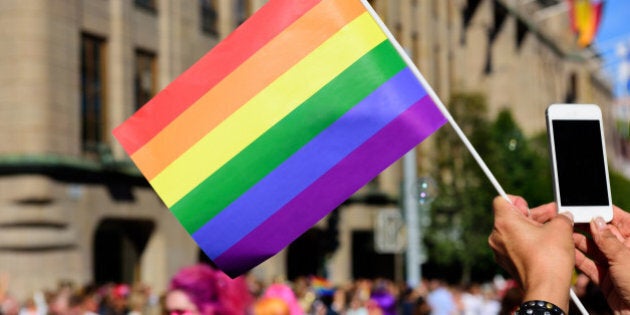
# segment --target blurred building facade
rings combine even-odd
[[[78,283],[112,281],[124,282],[143,281],[158,291],[164,289],[170,276],[180,267],[203,259],[193,241],[148,186],[111,135],[111,130],[213,47],[266,1],[240,0],[4,0],[0,2],[0,70],[0,139],[0,271],[11,275],[10,290],[20,295],[55,286],[60,279]],[[544,109],[553,102],[598,103],[606,111],[613,98],[608,84],[598,77],[599,61],[590,50],[577,50],[562,0],[372,0],[373,5],[445,103],[453,92],[481,92],[488,96],[490,115],[507,106],[527,133],[544,130]],[[329,217],[295,243],[251,272],[264,280],[310,273],[321,267],[321,253],[312,249],[322,234],[334,238],[333,253],[325,262],[326,272],[337,283],[354,277],[381,275],[401,279],[401,254],[379,254],[364,244],[372,241],[376,216],[382,208],[399,208],[401,165],[396,163]],[[430,144],[419,145],[421,169],[430,167]],[[373,267],[365,267],[365,260],[377,261]]]

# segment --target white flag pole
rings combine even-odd
[[[496,190],[502,197],[510,203],[512,202],[489,168],[465,135],[446,107],[420,72],[414,63],[387,27],[380,17],[366,0],[361,0],[366,9],[386,35],[399,54],[426,90],[428,94],[442,113],[459,137]],[[583,315],[588,315],[588,313],[583,305],[571,288],[570,296]]]
[[[492,173],[452,116],[443,103],[428,83],[405,51],[395,38],[381,19],[371,6],[366,0],[361,0],[363,4],[373,18],[384,32],[399,54],[426,90],[428,94],[440,110],[472,155],[499,194],[507,200],[511,202],[507,195]]]

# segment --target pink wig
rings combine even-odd
[[[254,299],[249,292],[248,287],[243,277],[232,279],[222,272],[204,264],[198,264],[183,268],[171,279],[169,291],[173,291],[178,290],[184,292],[197,307],[202,315],[212,314],[215,315],[244,315]]]
[[[268,298],[278,298],[284,300],[287,304],[289,306],[291,315],[303,315],[304,312],[298,303],[297,299],[292,289],[288,285],[284,284],[271,284],[265,291],[263,297]]]

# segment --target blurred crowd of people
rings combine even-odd
[[[19,301],[11,295],[7,275],[0,276],[0,310],[3,315],[220,315],[310,315],[419,315],[423,314],[454,315],[479,315],[512,314],[522,301],[522,293],[513,281],[500,278],[488,283],[463,286],[451,286],[440,280],[425,280],[415,288],[409,288],[404,284],[398,284],[386,279],[361,279],[348,284],[334,286],[325,279],[314,277],[301,277],[290,283],[279,280],[266,285],[250,275],[232,279],[223,273],[207,265],[200,264],[182,268],[172,279],[166,292],[155,292],[145,285],[137,284],[133,285],[111,283],[99,286],[89,285],[78,287],[70,283],[61,283],[56,289],[36,292],[26,300]],[[578,276],[575,291],[586,297],[589,280]]]

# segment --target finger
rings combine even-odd
[[[528,216],[529,214],[529,207],[527,201],[523,198],[519,196],[511,195],[509,195],[510,200],[511,198],[512,203],[516,208],[520,210],[523,215]]]
[[[616,226],[612,225],[608,225],[609,230],[615,235],[620,242],[624,243],[626,240],[621,232]]]
[[[511,202],[500,196],[498,196],[493,199],[493,209],[495,218],[495,222],[499,220],[501,218],[507,216],[512,216],[514,206]]]
[[[584,253],[576,249],[575,254],[575,266],[586,275],[598,286],[601,280],[599,270],[597,266],[594,261],[590,260]]]
[[[600,216],[591,221],[591,233],[593,237],[593,240],[603,255],[610,261],[614,261],[618,260],[619,256],[624,254],[627,250],[627,249],[624,245],[610,229],[607,225],[605,221]]]
[[[549,221],[557,215],[557,205],[554,201],[554,203],[550,203],[539,206],[530,210],[531,216],[535,221],[542,223]]]
[[[574,220],[573,215],[569,212],[564,212],[554,218],[549,224],[554,227],[560,227],[572,232],[573,230]]]
[[[527,217],[529,212],[526,200],[519,196],[508,195],[509,201],[504,198],[500,196],[495,197],[493,201],[493,207],[495,218],[495,222],[504,217]]]
[[[574,244],[576,248],[577,249],[583,252],[586,252],[588,248],[588,239],[585,235],[578,233],[573,233]]]
[[[568,238],[572,238],[573,230],[573,217],[569,212],[564,212],[555,217],[547,223],[543,225],[543,229],[552,230],[554,234]],[[573,248],[573,242],[569,243]]]
[[[590,239],[586,236],[578,233],[573,233],[573,237],[575,248],[581,252],[592,260],[596,263],[602,265],[607,266],[608,260],[601,252],[595,243]]]
[[[613,218],[611,224],[620,228],[622,235],[626,238],[630,237],[630,213],[627,212],[616,206],[613,206]]]
[[[625,239],[630,238],[630,213],[627,212],[616,206],[613,206],[613,218],[610,224],[618,228],[621,236]]]
[[[553,238],[559,242],[556,244],[562,245],[561,250],[565,253],[571,253],[575,248],[572,236],[573,232],[573,218],[572,214],[567,212],[563,212],[555,217],[550,221],[548,223],[544,224],[542,228],[548,232],[553,233]]]

